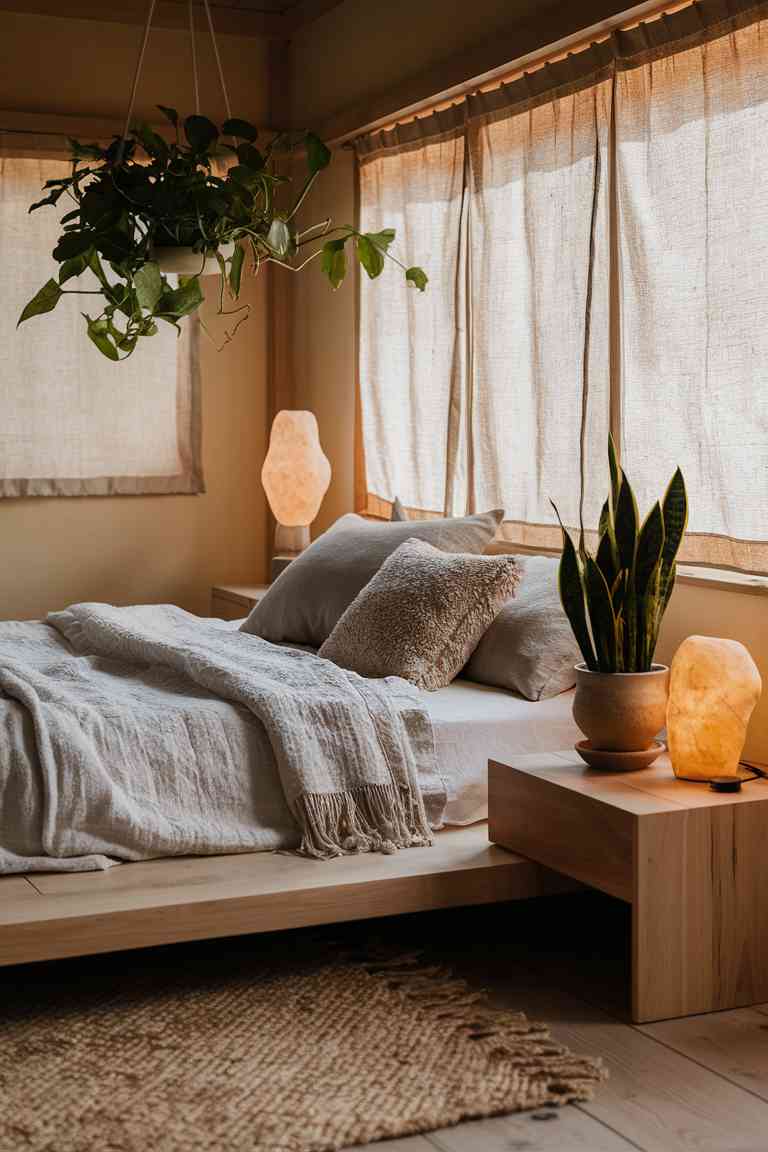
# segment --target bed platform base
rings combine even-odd
[[[33,874],[0,878],[0,965],[47,960],[179,942],[270,931],[436,909],[505,901],[576,889],[578,884],[529,860],[488,842],[486,823],[438,832],[431,850],[412,849],[390,857],[373,854],[321,862],[285,855],[258,853],[213,857],[183,857],[120,865],[106,872]]]

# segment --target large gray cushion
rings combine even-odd
[[[501,509],[487,513],[460,518],[402,522],[398,523],[370,521],[354,514],[345,515],[315,541],[282,572],[242,625],[242,629],[274,643],[289,642],[319,647],[328,637],[342,614],[391,553],[409,538],[421,539],[446,552],[481,553],[493,538],[503,515]]]
[[[517,556],[521,579],[514,597],[499,613],[479,643],[464,672],[465,676],[473,681],[514,691],[531,700],[553,697],[575,685],[574,665],[582,659],[560,601],[557,579],[559,561],[555,558],[540,556]]]
[[[456,677],[492,620],[514,591],[518,577],[516,563],[512,556],[483,556],[442,552],[423,540],[409,539],[391,554],[343,614],[318,655],[367,677],[399,676],[429,691],[444,687]]]

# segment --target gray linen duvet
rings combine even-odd
[[[435,764],[431,725],[415,689],[400,679],[366,681],[306,652],[276,647],[220,621],[202,620],[170,606],[115,609],[100,605],[78,605],[41,623],[0,622],[0,873],[105,868],[116,862],[165,856],[299,848],[315,856],[423,844],[441,819],[446,793]]]

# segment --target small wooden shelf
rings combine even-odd
[[[212,617],[228,620],[236,620],[247,616],[255,605],[268,591],[269,585],[263,584],[239,585],[231,585],[223,584],[212,587],[211,597],[211,613]]]

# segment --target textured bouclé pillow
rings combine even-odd
[[[481,553],[494,537],[503,512],[495,511],[461,518],[398,523],[371,521],[354,514],[345,515],[315,541],[282,572],[242,625],[243,630],[274,643],[295,643],[319,647],[328,637],[342,614],[394,550],[409,538],[421,539],[446,552]]]
[[[561,604],[558,589],[558,559],[544,556],[517,556],[521,579],[515,595],[501,610],[479,643],[464,673],[467,678],[480,683],[512,690],[531,700],[552,697],[572,687],[576,680],[574,667],[582,658]]]
[[[449,685],[463,667],[476,644],[515,589],[518,577],[515,558],[444,553],[420,539],[409,539],[392,554],[347,609],[318,654],[366,677],[398,676],[430,691]]]

